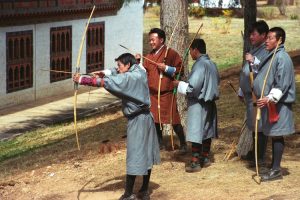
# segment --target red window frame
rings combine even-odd
[[[67,26],[63,27],[54,27],[50,29],[50,69],[55,71],[50,71],[50,83],[65,80],[71,78],[71,73],[63,73],[53,72],[56,71],[72,72],[72,27],[70,26]]]
[[[96,71],[103,70],[104,68],[104,56],[105,36],[105,26],[104,22],[98,22],[94,23],[90,23],[87,31],[86,46],[86,73],[90,73]]]
[[[10,32],[6,33],[6,58],[7,62],[6,73],[6,89],[7,93],[9,93],[33,87],[33,30],[28,31]]]

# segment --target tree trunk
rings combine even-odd
[[[243,59],[246,52],[249,52],[251,45],[249,39],[250,34],[249,31],[250,28],[253,23],[256,22],[257,6],[256,1],[250,0],[245,0],[244,11],[244,42],[243,55]]]
[[[256,23],[256,14],[257,12],[256,1],[250,0],[245,0],[244,9],[244,42],[243,55],[243,59],[244,61],[244,56],[246,52],[249,52],[251,45],[249,39],[250,34],[249,31],[251,26],[255,21]],[[242,128],[241,133],[237,147],[236,151],[239,157],[240,156],[245,156],[252,148],[253,141],[252,136],[252,132],[250,131],[246,128]],[[245,115],[244,123],[245,123],[246,117]]]
[[[166,45],[168,45],[179,53],[179,55],[183,56],[184,52],[188,45],[188,5],[187,1],[177,0],[161,0],[160,20],[160,24],[161,28],[166,32]],[[181,118],[182,124],[185,129],[186,113],[187,108],[186,103],[186,98],[178,95],[177,98],[178,111],[179,111]],[[184,76],[187,77],[188,72],[187,61],[182,70],[184,70]],[[179,20],[178,24],[174,32],[172,40],[169,45],[169,40],[178,20]],[[169,128],[165,128],[166,131]]]

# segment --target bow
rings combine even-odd
[[[161,87],[161,83],[163,76],[163,74],[161,70],[160,73],[158,87],[158,115],[160,127],[160,130],[162,130],[161,116],[160,109],[160,99]],[[175,26],[174,27],[168,42],[167,49],[165,53],[163,62],[166,63],[166,60],[167,56],[170,46],[172,39],[174,35],[174,33],[178,25],[181,18],[180,17],[177,21]],[[172,132],[171,130],[171,144],[173,151],[174,149],[173,132],[173,128],[171,128]],[[172,118],[170,122],[171,124],[172,127]],[[172,106],[171,109],[172,111]]]
[[[76,65],[76,73],[80,73],[80,63],[82,52],[83,47],[83,43],[84,43],[87,30],[92,16],[96,7],[94,4],[92,11],[91,12],[88,20],[84,31],[81,40],[80,47],[78,53]],[[80,146],[79,142],[77,126],[77,111],[76,113],[77,107],[77,97],[78,87],[78,83],[74,82],[74,129],[75,131],[77,144],[78,150],[80,150]]]
[[[258,134],[258,122],[261,118],[261,110],[258,106],[257,108],[256,118],[255,129],[255,157],[256,173],[256,177],[258,177],[258,180],[254,179],[259,185],[261,181],[261,177],[259,176],[258,167],[258,148],[257,142]],[[267,79],[268,79],[269,73],[272,66],[273,60],[275,56],[275,55],[280,43],[281,43],[281,37],[280,37],[277,44],[272,56],[267,72],[265,76],[261,93],[260,98],[263,98]]]

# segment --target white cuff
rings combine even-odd
[[[238,94],[237,95],[241,97],[244,97],[244,95],[241,88],[238,89]]]
[[[112,71],[108,69],[104,69],[106,70],[102,70],[102,72],[106,75],[104,76],[108,76],[112,74]]]
[[[170,66],[166,65],[165,72],[167,72],[169,67]]]
[[[277,103],[279,101],[283,94],[281,90],[277,88],[272,88],[268,96],[266,97],[268,97],[270,101]]]
[[[186,95],[187,88],[189,84],[183,81],[179,81],[178,88],[177,89],[178,93],[185,95]]]
[[[260,64],[260,60],[255,56],[254,57],[253,65],[259,65]]]

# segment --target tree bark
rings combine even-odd
[[[244,42],[243,55],[243,59],[246,52],[249,52],[251,45],[249,39],[250,34],[249,31],[251,26],[255,21],[256,23],[257,7],[256,1],[250,0],[245,0],[244,9]]]
[[[249,31],[251,26],[255,21],[256,23],[256,18],[257,8],[256,1],[250,0],[245,0],[244,9],[244,38],[243,59],[244,61],[244,56],[246,52],[249,52],[251,45],[249,39],[250,34]],[[250,129],[244,128],[242,128],[241,133],[238,144],[237,145],[236,151],[239,157],[247,155],[248,151],[250,151],[252,148],[253,141],[252,136],[252,132],[248,130]],[[245,124],[246,117],[245,115],[244,122]]]
[[[166,32],[166,45],[168,45],[179,53],[179,55],[183,56],[184,52],[188,45],[188,2],[180,0],[161,0],[160,20],[160,24],[161,28]],[[179,96],[178,94],[177,99],[178,110],[181,117],[182,124],[185,129],[186,114],[187,106],[185,97]],[[182,70],[184,70],[184,78],[187,77],[188,71],[187,60]],[[169,39],[178,20],[179,20],[178,24],[174,32],[172,40],[169,45]],[[166,131],[169,128],[165,128]]]

